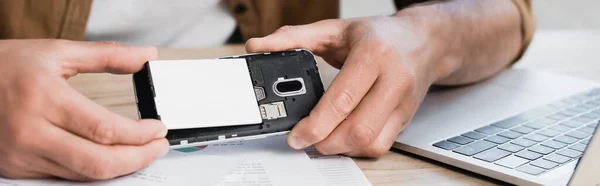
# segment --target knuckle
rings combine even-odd
[[[316,142],[321,141],[328,135],[324,133],[324,131],[319,127],[310,127],[306,132],[307,138],[316,141]]]
[[[363,124],[360,124],[355,126],[350,130],[349,139],[351,143],[357,145],[355,146],[362,147],[368,145],[375,139],[376,135],[374,129],[368,126]]]
[[[333,112],[339,116],[344,117],[348,116],[354,108],[355,102],[355,97],[353,93],[346,89],[341,91],[332,99],[331,104]]]
[[[281,27],[276,30],[275,33],[287,32],[293,30],[295,26],[287,25],[285,25]]]
[[[115,41],[102,41],[104,42],[100,42],[103,44],[110,47],[117,47],[122,46],[121,44]]]
[[[255,38],[251,38],[247,40],[245,44],[245,48],[247,52],[258,52],[260,48],[260,46],[257,39]]]
[[[416,83],[416,78],[414,73],[405,73],[402,78],[404,79],[404,83],[402,84],[406,87],[404,88],[408,88],[410,89],[414,87]]]
[[[386,40],[377,36],[374,36],[372,40],[370,42],[374,43],[370,46],[373,46],[371,52],[372,50],[372,55],[378,56],[382,56],[388,58],[393,56],[394,53],[395,55],[395,48],[388,43],[389,41]]]
[[[101,118],[97,118],[95,117],[91,119],[90,127],[91,135],[92,140],[102,144],[108,144],[112,143],[115,137],[115,133],[116,133],[114,125],[108,123],[103,121]]]

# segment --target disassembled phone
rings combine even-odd
[[[169,130],[166,137],[172,148],[179,148],[231,141],[253,139],[285,134],[290,131],[297,122],[308,115],[323,94],[324,89],[316,62],[311,52],[299,49],[297,50],[227,57],[216,59],[190,60],[156,60],[147,62],[141,71],[134,74],[134,86],[140,119],[152,118],[162,120]]]

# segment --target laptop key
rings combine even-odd
[[[543,159],[557,163],[562,164],[563,164],[571,160],[572,159],[565,156],[561,155],[555,153],[555,154],[548,155],[543,157]]]
[[[587,134],[591,134],[590,135],[594,133],[595,129],[596,128],[588,127],[583,127],[579,129],[577,129],[577,131],[582,132]]]
[[[534,122],[529,122],[525,124],[522,126],[528,127],[533,129],[537,129],[535,130],[543,128],[547,125],[543,124]]]
[[[587,111],[590,110],[585,108],[579,107],[572,107],[568,109],[571,110],[575,111],[579,113],[582,113]]]
[[[590,136],[589,134],[584,133],[576,131],[571,131],[573,132],[570,132],[564,135],[571,137],[579,139],[584,139]]]
[[[585,103],[583,104],[577,105],[577,107],[582,108],[587,110],[591,109],[595,107],[596,106],[591,104]]]
[[[585,106],[590,108],[591,109],[598,107],[598,105],[590,101],[587,101],[589,102],[582,104]]]
[[[528,147],[532,146],[536,144],[536,142],[522,138],[518,138],[520,139],[516,139],[510,142],[513,144],[520,145],[518,146]]]
[[[576,158],[582,155],[582,152],[577,151],[569,149],[564,149],[559,151],[556,153],[570,158]]]
[[[523,134],[517,132],[509,131],[505,131],[498,134],[498,135],[503,137],[511,139],[515,139],[521,137]]]
[[[546,117],[541,119],[535,120],[533,121],[544,125],[548,125],[553,124],[559,121],[557,120],[559,119],[555,119],[548,117]]]
[[[569,108],[564,111],[567,111],[577,113],[574,115],[580,114],[588,110],[585,109],[575,108]]]
[[[587,140],[583,140],[579,143],[586,145],[589,145],[590,139],[585,139]]]
[[[598,119],[594,119],[580,116],[575,118],[574,118],[571,120],[587,124],[588,123],[596,121]]]
[[[545,155],[549,154],[555,151],[553,148],[551,148],[539,145],[535,145],[537,146],[530,147],[528,150]]]
[[[509,130],[516,132],[523,134],[527,134],[532,132],[536,130],[528,127],[519,126],[511,129]]]
[[[465,145],[470,143],[474,141],[474,140],[460,136],[455,136],[455,137],[448,139],[448,141],[456,143],[461,145]]]
[[[595,113],[592,112],[585,114],[580,117],[584,117],[592,119],[600,119],[600,114]]]
[[[496,135],[492,136],[490,136],[484,139],[484,140],[498,144],[503,144],[509,141],[510,139],[500,136]]]
[[[587,146],[582,144],[574,144],[570,146],[569,149],[575,150],[580,152],[584,152],[585,151]]]
[[[571,128],[561,125],[555,125],[548,128],[554,130],[555,130],[562,133],[562,132],[566,132],[570,130],[571,130]]]
[[[576,128],[584,124],[579,122],[568,120],[570,121],[566,121],[559,124],[561,125],[572,128]]]
[[[518,115],[510,118],[505,119],[491,124],[493,126],[505,129],[512,128],[512,127],[525,122],[527,121],[527,119]]]
[[[457,144],[452,142],[446,141],[439,141],[441,142],[434,143],[433,146],[441,148],[445,150],[451,150],[459,147],[461,146]]]
[[[513,169],[529,162],[529,160],[514,156],[508,156],[495,162],[495,164],[508,168]]]
[[[555,149],[561,149],[567,146],[567,144],[564,144],[564,143],[552,140],[549,140],[545,142],[541,144],[541,145]]]
[[[558,141],[563,143],[570,144],[574,143],[578,141],[578,139],[571,137],[563,135],[561,136],[559,136],[553,139],[556,141]]]
[[[560,113],[556,113],[558,114],[554,114],[547,117],[558,121],[560,120],[563,120],[570,117],[571,116]]]
[[[517,145],[513,145],[515,144],[507,143],[509,144],[505,144],[498,147],[498,148],[509,152],[514,153],[518,152],[524,149],[524,147]]]
[[[494,147],[497,145],[495,144],[490,142],[484,141],[477,141],[477,142],[469,144],[470,145],[463,146],[454,150],[453,151],[460,154],[468,156],[471,156],[478,153]]]
[[[559,164],[546,160],[542,159],[541,159],[534,161],[530,163],[531,165],[548,170],[554,168],[558,166]]]
[[[594,128],[594,129],[598,127],[599,124],[600,126],[600,120],[599,118],[599,122],[596,122],[588,125],[587,127]]]
[[[526,139],[527,139],[537,142],[541,142],[546,140],[549,139],[548,137],[536,134],[530,134],[523,137]]]
[[[549,137],[554,137],[560,135],[561,133],[557,131],[549,129],[546,129],[536,132],[538,134]]]
[[[567,109],[567,110],[562,111],[557,114],[559,114],[570,117],[579,114],[579,112],[575,112],[577,111]]]
[[[524,165],[523,165],[517,168],[517,170],[528,174],[534,175],[538,175],[544,172],[545,172],[545,170],[541,168],[536,167],[528,164]]]
[[[497,133],[502,131],[503,129],[497,127],[491,126],[486,126],[479,128],[474,131],[490,135],[493,134]]]
[[[469,133],[462,134],[462,136],[473,139],[477,140],[482,139],[488,136],[481,133],[475,132],[467,132]]]
[[[543,154],[541,154],[534,152],[526,150],[522,151],[521,151],[515,154],[516,156],[530,160],[532,160],[532,161],[537,159],[543,156],[541,155]]]
[[[511,155],[511,153],[497,148],[493,148],[486,151],[479,153],[474,156],[474,158],[484,161],[489,162],[493,162],[497,160],[505,157],[509,155]]]

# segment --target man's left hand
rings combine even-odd
[[[384,155],[391,147],[399,133],[411,119],[424,97],[429,87],[443,74],[448,71],[437,59],[434,49],[438,45],[432,36],[433,32],[409,20],[396,17],[385,17],[381,16],[356,19],[340,19],[326,20],[307,25],[293,26],[284,26],[269,36],[250,39],[246,44],[246,51],[251,52],[267,52],[301,48],[310,50],[333,66],[341,70],[309,116],[301,120],[289,134],[288,143],[292,148],[299,149],[313,145],[323,154],[341,154],[364,157],[378,157]]]

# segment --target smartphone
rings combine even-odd
[[[180,148],[232,141],[255,139],[287,134],[299,120],[307,116],[324,93],[323,86],[315,58],[310,51],[298,49],[297,50],[224,57],[216,59],[192,60],[160,60],[148,61],[141,70],[133,75],[136,101],[140,119],[155,119],[162,120],[169,130],[166,137],[170,144],[171,148]]]

